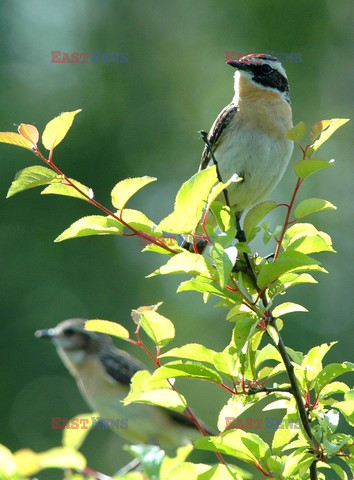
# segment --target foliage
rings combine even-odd
[[[150,177],[129,178],[120,181],[113,187],[111,195],[113,209],[107,208],[96,200],[92,189],[65,175],[53,161],[53,151],[65,137],[80,110],[61,114],[46,125],[41,141],[49,153],[47,159],[38,148],[39,132],[33,125],[21,124],[16,132],[0,132],[0,141],[29,149],[45,164],[25,168],[17,174],[8,192],[8,197],[31,188],[43,186],[42,193],[65,195],[86,201],[100,210],[100,214],[80,218],[59,235],[55,242],[90,235],[138,236],[146,242],[145,252],[161,254],[162,264],[149,275],[187,274],[191,277],[179,285],[178,292],[192,290],[202,293],[205,303],[212,297],[218,298],[217,306],[227,309],[226,320],[235,324],[231,338],[222,351],[214,351],[200,344],[189,344],[166,351],[168,344],[176,335],[173,322],[158,312],[160,304],[133,310],[134,337],[123,326],[104,320],[89,320],[85,328],[118,337],[144,349],[157,366],[155,372],[139,371],[133,378],[130,392],[124,403],[140,402],[161,406],[184,413],[201,430],[201,437],[193,446],[181,447],[173,459],[157,447],[131,446],[129,452],[141,461],[144,471],[120,475],[121,479],[159,478],[163,480],[188,479],[243,479],[248,475],[233,464],[233,459],[252,465],[266,477],[299,480],[325,478],[325,469],[332,469],[340,479],[347,479],[350,470],[353,474],[353,463],[350,452],[353,446],[353,438],[338,431],[339,419],[353,425],[353,391],[337,377],[353,371],[354,364],[348,362],[323,365],[323,359],[335,342],[314,347],[304,354],[285,346],[280,333],[290,313],[307,311],[304,307],[289,301],[278,301],[295,285],[318,282],[313,276],[327,271],[312,255],[322,252],[334,252],[330,236],[301,219],[319,211],[335,210],[335,206],[324,199],[310,198],[297,202],[297,195],[302,183],[325,168],[333,168],[334,163],[313,157],[321,145],[348,120],[336,119],[319,122],[312,128],[309,144],[300,145],[307,128],[302,121],[288,133],[288,138],[297,143],[303,156],[294,166],[298,178],[289,203],[280,205],[275,202],[267,201],[253,207],[243,221],[247,242],[235,243],[236,226],[233,211],[216,201],[217,196],[234,178],[225,184],[218,183],[216,166],[200,172],[184,183],[177,194],[173,212],[159,222],[152,221],[141,211],[125,208],[134,194],[157,179]],[[28,478],[45,468],[71,469],[73,478],[108,478],[86,467],[86,459],[78,451],[88,431],[67,427],[64,431],[62,446],[43,453],[36,453],[27,449],[12,453],[4,445],[0,450],[0,478],[16,480]],[[218,414],[218,435],[209,436],[171,379],[178,377],[209,382],[227,391],[230,397]],[[284,416],[269,444],[243,424],[239,415],[265,398],[267,402],[265,410],[284,409]],[[207,241],[210,247],[206,256],[199,255],[196,240],[193,253],[182,249],[171,235],[185,234]],[[215,452],[219,465],[207,465],[188,462],[187,458],[193,448]],[[275,253],[271,259],[253,255],[250,244],[256,236],[263,238],[264,244],[275,241]],[[270,227],[265,217],[277,207],[285,208],[285,219],[282,225]],[[219,227],[212,230],[206,221],[210,209]],[[228,465],[222,455],[230,457]]]

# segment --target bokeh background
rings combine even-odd
[[[290,81],[295,123],[303,119],[309,126],[322,119],[353,116],[353,3],[318,0],[290,2],[256,0],[252,2],[217,0],[146,0],[142,2],[127,0],[28,0],[2,0],[0,7],[1,56],[0,131],[12,130],[21,122],[36,124],[40,130],[59,112],[83,108],[66,139],[56,150],[56,161],[67,174],[94,188],[96,198],[108,205],[110,188],[119,180],[130,176],[153,175],[159,179],[139,194],[133,204],[158,221],[171,211],[178,186],[196,171],[202,147],[197,131],[209,128],[218,112],[232,97],[232,69],[225,64],[225,51],[252,52],[301,53],[302,62],[285,64]],[[174,320],[178,334],[173,346],[199,341],[216,350],[225,347],[233,325],[225,322],[225,311],[204,305],[200,296],[193,293],[174,294],[181,278],[144,278],[162,262],[155,254],[142,254],[135,238],[92,237],[54,244],[52,240],[77,218],[96,213],[88,204],[64,197],[42,196],[35,189],[5,201],[7,190],[17,170],[39,162],[28,151],[2,144],[0,150],[0,241],[1,269],[0,282],[1,334],[0,441],[13,450],[26,447],[40,451],[60,444],[61,432],[50,428],[53,415],[67,418],[89,410],[50,344],[33,338],[35,329],[52,326],[63,319],[76,316],[117,320],[132,330],[130,309],[163,300],[162,313]],[[328,254],[319,257],[331,274],[318,276],[319,284],[295,288],[289,292],[288,299],[305,305],[311,313],[288,316],[284,333],[285,343],[302,352],[322,342],[340,341],[327,357],[332,361],[348,361],[353,347],[352,313],[353,309],[353,169],[352,165],[353,133],[351,122],[338,132],[318,153],[318,158],[336,158],[337,166],[307,180],[299,197],[323,197],[337,205],[339,210],[312,217],[315,226],[331,234],[338,255]],[[110,475],[130,458],[121,449],[122,443],[110,432],[93,432],[83,447],[91,466]],[[184,382],[180,385],[197,414],[215,427],[215,414],[227,399],[223,392],[199,382]],[[53,64],[50,57],[53,50],[64,52],[97,52],[128,53],[128,63]],[[282,202],[289,200],[296,177],[291,166],[272,198]],[[269,219],[274,224],[282,222],[283,214],[280,209]],[[52,472],[43,472],[40,479],[61,478]],[[292,164],[301,157],[295,149]],[[140,351],[129,349],[146,362]]]

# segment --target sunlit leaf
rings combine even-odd
[[[292,128],[286,133],[286,137],[291,140],[297,143],[300,143],[306,132],[306,124],[302,121],[299,122],[299,123]]]
[[[0,132],[0,143],[5,143],[14,145],[18,146],[32,150],[33,146],[32,143],[21,135],[15,132]]]
[[[258,278],[258,285],[260,288],[264,288],[285,273],[296,271],[317,271],[326,272],[326,270],[321,267],[317,261],[300,252],[292,251],[286,251],[279,254],[279,255],[275,262],[267,263],[263,264],[260,270]]]
[[[69,239],[82,237],[96,235],[106,235],[110,234],[117,235],[121,235],[123,232],[123,225],[116,220],[110,217],[106,217],[98,215],[94,215],[90,216],[84,217],[75,222],[67,229],[55,239],[55,242],[58,242]]]
[[[67,196],[81,199],[82,200],[88,201],[94,197],[92,189],[88,187],[73,179],[69,179],[71,184],[67,183],[65,179],[62,179],[60,183],[57,182],[49,184],[44,190],[42,190],[41,194],[53,194]]]
[[[90,430],[93,424],[91,418],[98,415],[95,413],[89,413],[85,414],[76,415],[74,418],[70,419],[67,425],[63,431],[62,445],[76,450],[80,449]]]
[[[325,210],[336,210],[336,208],[331,202],[318,198],[307,198],[302,201],[295,209],[294,214],[296,218],[301,218],[307,215],[317,212]]]
[[[302,365],[306,373],[306,377],[307,381],[311,382],[319,373],[322,369],[322,360],[327,353],[337,342],[331,342],[333,343],[326,344],[326,343],[319,346],[316,346],[310,349],[310,350],[304,358]]]
[[[171,233],[193,233],[198,224],[201,219],[202,213],[206,205],[210,191],[217,181],[216,171],[215,166],[202,170],[196,174],[183,184],[177,194],[174,207],[174,211],[164,219],[160,223],[157,228],[158,231],[163,231]]]
[[[335,118],[336,119],[324,120],[319,122],[314,125],[313,132],[317,137],[319,133],[319,136],[310,147],[312,151],[315,151],[332,136],[335,131],[349,121],[349,119]]]
[[[37,128],[33,125],[21,123],[18,128],[18,133],[26,139],[32,143],[33,147],[36,147],[39,139],[39,133]]]
[[[260,394],[259,396],[255,395],[251,396],[244,395],[240,395],[232,396],[224,406],[221,410],[219,414],[217,427],[221,433],[227,429],[232,429],[236,427],[233,425],[234,421],[243,413],[248,409],[258,402],[259,398],[261,398],[267,394]]]
[[[40,454],[30,449],[25,448],[19,450],[14,453],[14,457],[16,462],[16,470],[18,474],[28,477],[33,475],[37,473],[41,470]],[[0,473],[1,471],[1,465],[0,467]]]
[[[153,340],[155,344],[160,346],[164,346],[168,343],[174,338],[175,334],[175,329],[173,323],[168,319],[157,312],[152,310],[147,310],[143,311],[137,311],[140,317],[140,324],[142,328],[149,337]]]
[[[239,430],[226,431],[217,437],[205,437],[195,441],[195,445],[197,449],[216,451],[236,457],[248,462],[258,464],[261,460],[263,458],[270,454],[269,447],[258,435],[237,429]]]
[[[187,406],[186,401],[182,395],[171,389],[167,381],[168,380],[152,381],[152,376],[147,370],[141,370],[134,375],[131,381],[131,386],[129,394],[123,401],[124,405],[128,405],[135,402],[153,404],[174,410],[179,412],[183,412]]]
[[[294,167],[296,174],[302,179],[304,179],[320,170],[333,166],[334,164],[327,161],[314,159],[304,159],[306,160],[301,160],[296,163]]]
[[[332,404],[332,407],[341,411],[341,412],[351,426],[354,426],[354,400],[350,400],[346,401],[336,402]]]
[[[174,348],[160,355],[159,358],[169,357],[173,357],[194,360],[208,363],[213,365],[214,356],[217,352],[206,347],[200,344],[193,343],[191,344],[187,344],[180,347]]]
[[[98,332],[124,339],[129,339],[129,331],[124,327],[118,323],[106,320],[94,319],[85,321],[85,330]]]
[[[174,457],[167,456],[166,454],[162,462],[159,474],[159,480],[167,480],[170,473],[175,467],[183,463],[192,451],[193,451],[194,445],[188,444],[178,448]]]
[[[198,274],[207,277],[211,277],[211,265],[207,261],[202,255],[197,255],[187,251],[178,254],[169,259],[167,263],[156,270],[147,277],[151,277],[157,275],[186,273],[191,274]]]
[[[246,315],[237,319],[235,328],[234,329],[233,337],[236,347],[238,353],[242,352],[247,342],[252,336],[256,329],[258,321],[257,317],[248,315]]]
[[[210,251],[210,255],[213,260],[219,276],[219,284],[222,289],[228,282],[230,274],[233,268],[234,264],[230,259],[226,251],[219,243],[215,242],[213,246],[211,247]],[[236,254],[237,256],[237,249]]]
[[[286,302],[279,305],[273,309],[272,314],[275,317],[280,317],[286,314],[296,312],[309,312],[306,308],[301,305],[291,302]]]
[[[39,186],[45,185],[51,183],[51,181],[58,177],[56,173],[48,168],[43,166],[36,165],[21,170],[16,174],[15,179],[12,183],[9,190],[7,194],[7,198],[8,198],[22,191]]]
[[[177,290],[178,293],[184,291],[196,291],[202,293],[207,293],[215,295],[223,298],[227,296],[226,290],[219,287],[212,279],[201,277],[197,277],[183,282],[182,281]]]
[[[154,222],[149,219],[143,212],[137,210],[129,209],[125,209],[117,212],[116,214],[118,218],[122,218],[123,221],[128,224],[133,228],[143,233],[152,234],[156,226]]]
[[[6,476],[7,477],[15,474],[16,472],[16,462],[14,456],[10,450],[6,447],[4,445],[0,444],[0,474],[2,474]]]
[[[44,130],[42,137],[42,142],[44,146],[47,150],[52,150],[63,140],[71,126],[73,122],[74,118],[82,109],[77,109],[79,110],[69,112],[65,112],[56,117],[47,124]]]
[[[327,365],[321,370],[315,379],[313,383],[313,387],[315,388],[316,394],[320,392],[324,386],[331,382],[340,375],[354,371],[354,363],[348,362],[340,363],[335,363]]]
[[[152,379],[156,380],[181,377],[188,378],[194,378],[202,380],[206,380],[211,381],[217,383],[222,383],[222,380],[219,374],[214,370],[206,366],[199,362],[194,362],[188,361],[184,362],[180,360],[170,362],[157,369],[154,373]]]
[[[126,204],[132,196],[145,186],[152,182],[156,181],[157,179],[153,177],[145,176],[144,177],[128,178],[121,181],[116,184],[111,193],[112,204],[119,210],[124,209]]]
[[[39,454],[41,468],[59,468],[63,469],[67,468],[80,469],[84,469],[86,466],[86,460],[84,456],[79,452],[71,448],[65,447],[58,447],[49,450],[45,452]]]

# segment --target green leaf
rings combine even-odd
[[[215,201],[211,204],[210,209],[221,231],[226,233],[226,235],[222,237],[224,243],[229,243],[234,239],[236,235],[236,221],[235,216],[229,207],[217,201]]]
[[[217,352],[206,347],[200,344],[193,343],[191,344],[187,344],[181,347],[174,348],[160,355],[159,358],[172,357],[194,360],[204,362],[206,362],[210,364],[214,364],[214,356]]]
[[[350,390],[349,386],[342,382],[338,381],[327,384],[325,387],[324,386],[320,394],[319,398],[323,400],[324,399],[331,396],[339,393],[343,393],[343,394],[349,391]]]
[[[331,462],[330,466],[332,470],[336,473],[341,480],[348,480],[348,477],[346,473],[339,465],[332,463]]]
[[[174,253],[164,248],[152,243],[149,243],[143,239],[139,239],[139,245],[146,245],[142,252],[152,252],[156,253],[170,256],[174,256]],[[159,241],[164,243],[168,247],[173,250],[181,253],[186,250],[181,248],[175,238],[163,236],[164,237],[159,237]]]
[[[299,123],[289,130],[286,134],[286,138],[290,139],[296,143],[300,143],[306,132],[306,124],[302,121],[299,122]]]
[[[304,159],[306,160],[301,160],[296,163],[294,167],[296,174],[303,180],[309,176],[321,170],[329,167],[333,167],[334,163],[331,163],[323,160],[311,159]]]
[[[334,252],[330,236],[324,232],[318,231],[312,224],[306,223],[297,223],[289,228],[286,232],[281,246],[286,250],[291,249],[305,254],[322,252],[323,251],[327,251]]]
[[[121,235],[123,232],[123,225],[116,220],[110,217],[106,217],[98,215],[93,215],[91,216],[83,217],[75,222],[56,238],[54,242],[58,242],[69,239],[82,237],[96,235],[106,235],[110,234],[117,235]]]
[[[302,253],[294,251],[286,251],[281,253],[280,253],[276,261],[270,263],[266,263],[261,266],[258,278],[258,286],[262,289],[269,285],[283,274],[295,271],[317,271],[326,272],[326,270],[319,266],[319,262]]]
[[[259,397],[260,398],[267,394],[259,394],[259,396],[255,395],[251,396],[244,395],[232,396],[224,406],[221,410],[219,414],[217,427],[220,432],[222,432],[227,429],[234,429],[233,422],[240,417],[240,415],[259,401]],[[253,427],[257,429],[257,426]]]
[[[125,209],[120,211],[116,213],[117,218],[122,218],[123,221],[128,224],[133,228],[137,230],[148,234],[152,234],[156,226],[156,224],[152,221],[142,212],[137,210],[129,209]]]
[[[354,372],[354,363],[348,362],[343,362],[342,364],[336,363],[330,364],[324,367],[317,376],[314,381],[313,386],[317,394],[321,391],[323,387],[332,381],[339,376],[345,373]]]
[[[323,199],[317,198],[309,198],[302,201],[296,208],[294,212],[295,217],[299,219],[309,214],[325,210],[336,210],[336,207],[330,202]]]
[[[181,360],[177,360],[166,364],[162,366],[155,371],[153,375],[152,380],[158,380],[172,378],[182,377],[189,378],[193,378],[210,381],[220,384],[222,383],[222,379],[220,375],[214,370],[198,362],[190,362],[192,361],[182,362]]]
[[[159,446],[155,445],[129,445],[125,447],[126,452],[127,451],[140,461],[140,465],[141,464],[145,473],[149,478],[153,480],[159,478],[159,473],[163,460],[165,456],[165,452]]]
[[[336,402],[332,404],[332,407],[341,411],[341,412],[351,426],[354,426],[354,400],[348,400],[346,401]]]
[[[218,286],[212,279],[201,277],[198,277],[182,282],[177,289],[177,293],[184,291],[196,291],[202,293],[207,293],[224,298],[228,296],[226,291]]]
[[[286,459],[285,466],[283,472],[283,478],[290,478],[298,472],[301,476],[308,471],[309,467],[316,459],[314,455],[306,452],[296,451],[290,454]]]
[[[182,395],[171,389],[171,388],[166,380],[156,381],[152,381],[152,376],[147,370],[141,370],[134,375],[131,381],[131,386],[129,394],[123,401],[124,405],[128,405],[135,402],[142,403],[146,403],[160,406],[174,410],[179,412],[183,412],[187,406],[186,401]]]
[[[62,444],[64,447],[68,447],[74,450],[79,450],[87,436],[93,424],[91,418],[98,415],[97,413],[87,413],[78,415],[71,419],[69,421],[66,427],[63,431]]]
[[[85,321],[85,330],[98,332],[124,339],[129,339],[129,331],[124,327],[118,323],[106,320],[93,319]]]
[[[273,452],[280,453],[285,446],[289,444],[292,439],[299,433],[300,429],[298,417],[297,412],[292,414],[288,414],[284,416],[281,423],[278,428],[277,428],[273,437],[272,446]]]
[[[79,452],[71,448],[67,447],[58,447],[49,450],[45,452],[39,454],[40,463],[41,469],[48,468],[59,468],[64,469],[69,468],[81,470],[86,467],[86,460],[84,456]]]
[[[301,305],[291,302],[286,302],[279,305],[273,309],[272,313],[274,317],[280,317],[286,314],[296,312],[309,312],[306,308]]]
[[[215,266],[219,275],[219,284],[222,289],[228,283],[230,274],[233,268],[233,263],[230,259],[225,250],[219,243],[214,243],[210,251],[211,258],[214,260]]]
[[[310,382],[317,377],[317,376],[322,369],[322,360],[328,352],[337,342],[331,342],[333,343],[326,344],[326,343],[319,346],[313,347],[304,358],[302,365],[306,373],[306,378],[308,382]]]
[[[51,183],[51,181],[58,177],[56,173],[48,168],[41,166],[36,165],[29,167],[23,169],[16,174],[15,179],[12,183],[9,190],[7,194],[7,198],[8,198],[18,193],[28,189],[33,188]]]
[[[140,324],[142,328],[149,337],[153,340],[156,345],[160,346],[164,346],[172,340],[175,336],[175,329],[173,323],[168,319],[157,312],[152,310],[145,310],[143,311],[134,311],[140,315]]]
[[[10,476],[15,474],[17,469],[15,459],[12,453],[8,448],[1,444],[0,445],[0,474],[6,475],[5,476],[5,478],[10,477]]]
[[[111,197],[113,206],[119,210],[124,209],[126,204],[132,196],[145,186],[152,182],[156,181],[157,179],[153,177],[145,176],[144,177],[128,178],[121,181],[116,184],[111,193]]]
[[[176,466],[172,469],[167,477],[161,478],[161,480],[179,480],[183,479],[192,480],[242,480],[251,478],[251,475],[246,472],[242,472],[242,476],[237,473],[242,469],[232,465],[218,465],[212,466],[204,464],[197,464],[186,462]]]
[[[250,209],[245,218],[243,226],[244,231],[248,242],[249,242],[254,238],[256,233],[255,230],[257,226],[263,218],[267,215],[279,205],[273,201],[266,201],[256,205]]]
[[[80,191],[76,190],[72,185],[66,183],[65,179],[61,179],[61,183],[52,183],[42,190],[41,194],[53,194],[67,196],[83,200],[88,201],[94,197],[93,191],[88,187],[73,179],[69,179],[70,182],[77,187]],[[79,192],[83,192],[86,196],[85,196]]]
[[[197,274],[201,275],[205,277],[211,277],[212,267],[202,255],[196,254],[186,251],[177,254],[170,259],[169,259],[167,263],[156,270],[148,276],[148,278],[156,275],[173,274],[179,274],[183,273],[190,274]]]
[[[336,119],[324,120],[319,122],[313,127],[313,131],[315,136],[319,136],[310,147],[312,151],[315,151],[332,136],[335,131],[349,121],[349,119],[335,118]]]
[[[29,140],[18,133],[16,132],[0,132],[0,143],[5,143],[14,145],[19,146],[23,148],[26,148],[32,151],[33,145],[33,143]]]
[[[200,171],[184,183],[177,194],[174,207],[174,211],[164,219],[160,223],[157,228],[158,231],[181,234],[186,233],[193,233],[201,219],[203,210],[207,203],[209,194],[212,188],[217,182],[216,170],[215,166]]]
[[[195,447],[199,449],[215,451],[235,457],[250,463],[254,463],[259,464],[263,458],[267,457],[270,453],[269,447],[258,435],[240,430],[229,430],[216,437],[204,437],[195,441]]]
[[[42,142],[44,146],[47,150],[51,150],[55,148],[64,138],[72,125],[74,118],[82,109],[77,109],[79,110],[69,112],[65,112],[56,117],[47,124],[44,130],[42,137]]]
[[[160,469],[159,476],[160,474],[159,480],[168,480],[169,475],[173,469],[183,463],[189,455],[193,450],[193,445],[188,444],[179,448],[178,448],[176,452],[176,456],[172,457],[165,455]]]
[[[238,353],[242,352],[245,353],[244,348],[248,341],[252,336],[256,330],[258,321],[258,317],[245,316],[238,319],[233,333],[233,337],[236,347]]]
[[[231,321],[237,321],[239,317],[243,317],[245,316],[254,314],[253,310],[243,303],[241,303],[236,305],[227,313],[226,320]]]
[[[272,339],[276,346],[279,342],[279,334],[277,330],[274,326],[268,324],[266,330],[269,335]]]

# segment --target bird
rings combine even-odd
[[[144,364],[127,352],[116,347],[113,343],[110,336],[102,333],[85,330],[85,319],[75,318],[62,321],[54,328],[37,330],[34,335],[38,338],[50,339],[55,346],[60,357],[66,367],[73,376],[82,395],[90,407],[115,428],[113,430],[127,442],[137,444],[156,445],[162,448],[173,449],[201,437],[200,432],[193,421],[181,413],[160,407],[141,403],[136,403],[125,406],[122,402],[129,392],[132,377],[136,372],[147,369]],[[207,435],[215,434],[200,421],[199,421]]]
[[[226,182],[236,174],[240,178],[240,182],[232,182],[227,189],[227,194],[221,193],[217,200],[229,206],[236,219],[238,227],[243,212],[263,200],[276,186],[284,174],[292,154],[294,143],[285,136],[293,125],[289,83],[285,68],[277,58],[268,54],[247,54],[238,60],[228,60],[228,64],[236,69],[234,76],[234,95],[232,100],[218,115],[207,136],[199,167],[199,171],[209,168],[216,163],[220,181]],[[185,242],[183,247],[192,251],[189,243]]]

